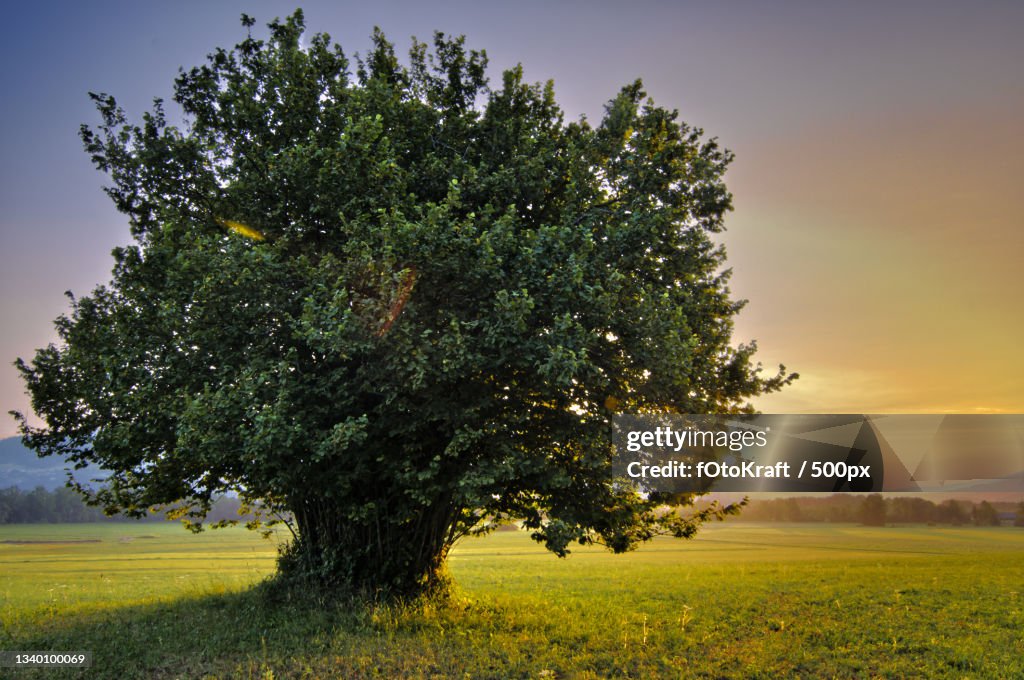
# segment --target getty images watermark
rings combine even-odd
[[[1024,416],[1016,415],[643,415],[623,415],[613,418],[615,454],[614,476],[649,492],[683,493],[716,491],[731,492],[851,492],[965,490],[994,491],[1024,491]]]

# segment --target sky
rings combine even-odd
[[[641,76],[651,97],[732,150],[737,157],[725,178],[736,202],[721,240],[728,250],[734,296],[750,301],[736,321],[735,342],[757,341],[767,371],[781,362],[802,375],[792,387],[754,402],[765,413],[1024,412],[1024,312],[1024,40],[1024,2],[821,3],[817,2],[528,2],[308,2],[303,5],[309,32],[327,32],[351,54],[366,51],[373,26],[379,25],[403,53],[412,35],[426,40],[437,30],[467,36],[467,46],[488,51],[491,79],[520,62],[529,81],[554,80],[556,95],[568,117],[600,121],[604,104],[623,85]],[[244,11],[263,24],[293,11],[295,3],[224,1],[215,3],[37,2],[8,7],[0,77],[0,412],[30,409],[13,361],[56,339],[51,321],[67,310],[66,289],[82,295],[109,278],[111,248],[129,242],[127,219],[115,211],[77,136],[79,124],[99,121],[87,92],[109,92],[138,121],[155,96],[169,99],[177,68],[199,65],[216,46],[230,47],[246,36],[238,17]],[[2,415],[0,437],[16,434],[15,420]]]

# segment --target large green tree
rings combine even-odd
[[[712,241],[732,200],[721,179],[732,155],[647,99],[638,80],[609,101],[601,125],[564,121],[551,87],[527,84],[518,66],[504,72],[498,89],[488,88],[486,53],[465,49],[464,39],[435,35],[432,47],[415,41],[404,65],[378,30],[368,53],[354,64],[322,33],[303,44],[301,12],[270,24],[268,41],[249,37],[176,78],[173,96],[187,120],[182,129],[169,124],[160,102],[134,125],[109,95],[93,95],[103,122],[80,133],[96,166],[111,178],[107,192],[130,221],[134,245],[116,249],[112,282],[72,301],[72,312],[56,321],[61,341],[18,363],[43,428],[20,421],[25,442],[39,452],[112,471],[105,488],[86,492],[109,510],[141,514],[151,507],[184,502],[197,522],[217,495],[230,490],[290,519],[297,534],[281,563],[283,571],[350,588],[416,593],[436,583],[453,541],[498,519],[517,518],[552,551],[563,556],[574,543],[601,543],[621,552],[661,532],[686,537],[724,508],[666,513],[662,498],[641,495],[611,480],[610,417],[620,410],[716,413],[749,410],[748,398],[785,384],[784,372],[764,378],[752,361],[753,345],[731,345],[732,319],[742,305],[729,297],[723,250]]]

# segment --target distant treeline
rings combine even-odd
[[[1007,525],[1024,526],[1024,503],[993,503],[951,499],[936,503],[920,497],[884,497],[879,494],[864,496],[837,494],[827,497],[810,497],[752,500],[737,518],[741,521],[776,522],[812,522],[857,523],[877,526],[903,523],[992,526]]]
[[[167,520],[162,512],[137,520],[120,515],[106,516],[101,508],[87,505],[80,494],[69,488],[61,487],[52,491],[40,486],[31,491],[25,491],[16,487],[0,488],[0,524],[45,523],[131,522],[161,522]],[[251,519],[239,515],[240,502],[237,498],[225,496],[218,499],[207,518],[208,522]]]
[[[1004,525],[1024,526],[1024,503],[996,503],[949,499],[938,503],[919,497],[884,497],[879,494],[866,496],[837,494],[827,497],[798,497],[752,500],[735,520],[742,521],[771,522],[812,522],[855,523],[879,526],[887,524],[929,524],[995,526]],[[46,523],[129,522],[156,522],[167,521],[162,513],[154,514],[138,521],[121,515],[106,516],[100,508],[87,505],[79,494],[65,486],[51,491],[40,486],[29,492],[16,487],[0,489],[0,524]],[[206,521],[239,520],[245,521],[253,518],[239,515],[240,501],[234,497],[224,496],[217,500]]]

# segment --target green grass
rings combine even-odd
[[[192,536],[173,525],[0,526],[0,541],[100,539],[96,543],[0,544],[0,649],[93,651],[95,662],[87,677],[609,677],[1024,677],[1024,531],[1011,528],[870,528],[850,526],[724,524],[707,528],[695,541],[660,540],[624,557],[586,548],[561,561],[536,546],[523,534],[505,532],[460,544],[450,560],[458,591],[449,602],[408,607],[325,604],[313,592],[270,601],[251,587],[272,572],[276,545],[238,528]]]

